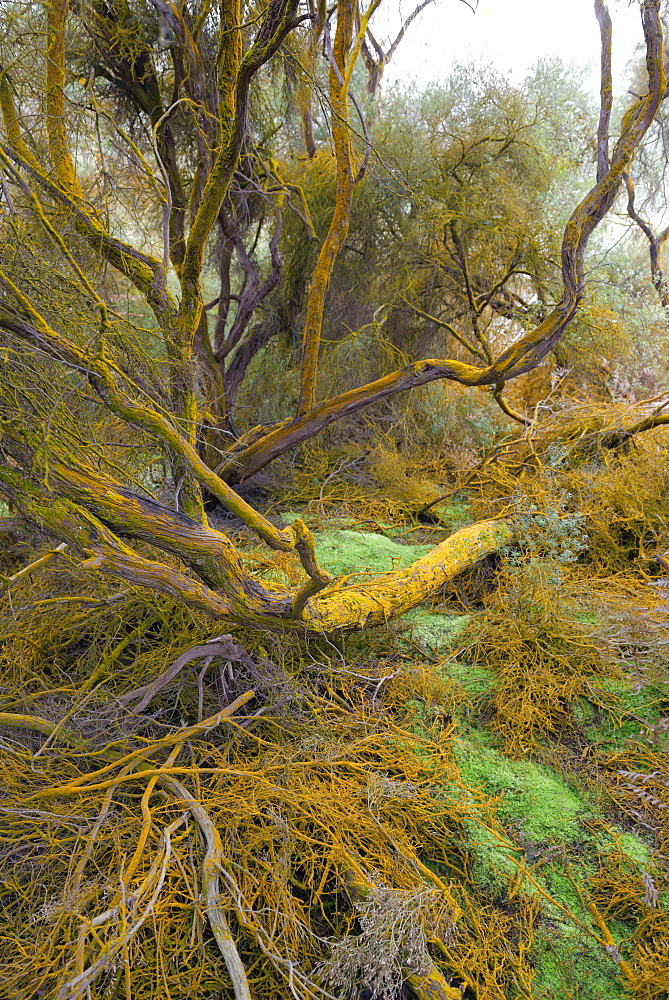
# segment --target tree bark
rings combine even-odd
[[[336,191],[334,212],[311,279],[303,332],[299,403],[297,412],[300,417],[313,408],[316,398],[316,379],[325,299],[334,264],[348,234],[353,194],[356,182],[353,160],[348,111],[347,63],[352,40],[355,4],[350,0],[340,0],[337,9],[337,25],[333,51],[330,55],[329,88],[332,109],[331,124],[336,163]],[[330,37],[326,35],[326,48]]]
[[[445,583],[489,555],[513,544],[514,528],[507,519],[483,521],[460,530],[410,566],[352,586],[342,586],[317,567],[310,532],[296,521],[291,530],[293,542],[280,547],[297,549],[309,578],[303,586],[292,590],[266,584],[249,573],[236,549],[225,535],[115,484],[109,477],[86,475],[56,464],[50,472],[58,495],[48,496],[16,472],[0,468],[0,491],[10,500],[25,521],[73,546],[74,550],[88,557],[84,566],[169,595],[217,620],[235,622],[277,632],[292,631],[306,636],[356,631],[383,624],[414,608],[439,591]],[[145,558],[121,541],[121,537],[145,541],[179,558],[201,578],[197,581],[183,571]]]

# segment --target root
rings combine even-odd
[[[230,718],[236,710],[255,697],[255,691],[248,691],[213,716],[195,725],[183,728],[146,746],[122,756],[97,771],[88,773],[61,787],[45,789],[33,797],[37,798],[82,793],[108,787],[121,780],[121,775],[107,782],[91,784],[91,779],[99,779],[120,766],[131,764],[139,764],[142,771],[149,771],[149,765],[144,763],[144,759],[158,750],[184,743],[188,739],[204,734],[220,725],[225,720]]]
[[[174,778],[162,777],[159,782],[178,798],[179,802],[188,809],[201,830],[207,845],[202,871],[202,892],[207,918],[231,979],[236,1000],[251,1000],[251,994],[245,968],[242,962],[220,901],[220,888],[219,877],[223,856],[223,848],[219,832],[202,806],[194,799],[183,785]]]
[[[206,658],[209,664],[214,658],[223,658],[227,660],[248,663],[250,659],[243,646],[235,645],[231,635],[222,635],[202,645],[196,646],[182,654],[171,666],[152,682],[125,694],[118,699],[118,703],[124,707],[128,707],[133,701],[138,700],[132,710],[137,713],[146,709],[156,694],[178,675],[182,668],[188,663],[201,658]]]

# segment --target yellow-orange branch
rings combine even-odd
[[[320,251],[310,284],[303,334],[300,394],[297,415],[303,415],[314,407],[316,396],[316,377],[325,299],[334,264],[348,234],[353,193],[356,181],[353,162],[348,113],[348,87],[345,77],[347,70],[347,59],[352,39],[355,4],[349,0],[340,0],[337,7],[337,25],[329,75],[330,100],[332,108],[331,123],[336,165],[336,186],[335,207],[328,232]]]

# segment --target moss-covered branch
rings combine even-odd
[[[331,47],[326,27],[326,47],[330,58],[329,77],[329,90],[332,109],[331,125],[336,165],[336,189],[334,211],[311,278],[302,337],[302,351],[298,415],[303,415],[313,409],[316,399],[316,380],[325,298],[335,262],[348,234],[354,188],[356,183],[348,110],[348,59],[352,40],[355,5],[351,0],[340,0],[337,9],[337,23],[334,46]]]
[[[0,490],[20,511],[22,516],[48,533],[67,541],[88,557],[85,566],[171,596],[213,618],[284,630],[316,634],[353,631],[384,623],[419,605],[456,575],[472,567],[484,557],[512,543],[515,531],[507,521],[486,521],[461,529],[411,566],[352,587],[339,586],[313,562],[310,584],[292,591],[268,587],[246,571],[236,550],[224,535],[113,484],[109,479],[85,476],[61,465],[50,470],[62,499],[46,497],[15,472],[0,468]],[[158,548],[177,554],[209,583],[201,583],[173,567],[144,558],[120,541],[119,535],[146,540]],[[314,545],[310,535],[305,542],[302,529],[298,529],[298,549]]]
[[[623,117],[620,136],[610,157],[607,169],[573,212],[565,228],[562,247],[562,298],[555,308],[538,326],[504,351],[490,365],[479,367],[452,359],[429,359],[410,364],[375,381],[317,404],[308,412],[302,412],[291,422],[272,431],[235,455],[221,470],[222,477],[231,483],[244,481],[282,454],[312,437],[334,421],[390,396],[439,379],[448,379],[467,386],[497,385],[532,370],[554,349],[577,310],[583,294],[583,260],[589,237],[612,206],[625,171],[634,157],[663,100],[666,87],[659,0],[643,0],[642,15],[649,85],[648,93],[636,100]]]

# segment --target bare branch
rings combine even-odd
[[[624,171],[623,175],[628,197],[627,211],[629,216],[643,232],[649,242],[649,250],[651,277],[653,284],[657,291],[663,308],[669,306],[669,289],[665,280],[662,267],[662,252],[663,246],[669,236],[669,227],[665,228],[657,237],[650,224],[640,216],[635,206],[635,186],[628,171]]]

